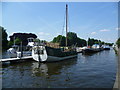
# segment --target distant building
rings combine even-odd
[[[32,38],[36,39],[38,37],[34,34],[30,33],[14,33],[13,35],[9,36],[10,40],[10,41],[14,41],[17,37],[18,38],[22,40],[22,43],[25,47],[28,43],[28,38]]]

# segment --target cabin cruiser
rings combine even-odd
[[[12,58],[17,57],[18,45],[13,45],[12,47],[7,50],[7,53],[10,58]]]
[[[18,57],[18,58],[26,56],[32,56],[32,47],[34,46],[34,42],[33,39],[35,38],[28,38],[28,45],[26,46],[19,45],[15,45],[15,42],[14,45],[12,47],[7,50],[7,55],[8,53],[9,58],[14,58]]]
[[[103,50],[104,49],[99,46],[101,45],[95,44],[93,45],[91,46],[93,47],[88,47],[85,49],[83,51],[84,54],[95,53]]]
[[[110,50],[110,46],[108,45],[103,45],[102,48],[103,46],[104,50]]]
[[[83,46],[85,47],[76,47],[76,51],[79,53],[82,53],[83,50],[87,49],[87,46]]]

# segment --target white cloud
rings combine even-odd
[[[115,28],[115,30],[120,30],[120,28]]]
[[[13,32],[9,35],[11,36],[15,33],[16,33],[18,32]]]
[[[107,29],[103,29],[99,31],[102,32],[106,32],[111,31]]]
[[[40,32],[38,34],[43,36],[47,36],[51,34],[48,33]]]
[[[92,32],[91,35],[95,35],[96,33],[97,32]]]
[[[40,32],[38,33],[37,34],[37,35],[40,40],[44,40],[51,41],[52,39],[52,37],[50,33]]]
[[[45,33],[45,35],[51,35],[49,33]]]
[[[57,36],[62,34],[60,34],[60,33],[56,33]]]

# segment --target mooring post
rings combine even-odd
[[[21,57],[23,57],[23,51],[22,44],[22,40],[21,42]]]
[[[39,52],[40,48],[39,50],[39,43],[37,46],[37,51],[39,63],[40,63],[41,60],[40,55],[40,50]]]

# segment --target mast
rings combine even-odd
[[[88,39],[87,41],[87,48],[88,46]]]
[[[67,25],[68,27],[67,23],[68,25],[68,5],[66,3],[66,48],[68,43],[67,42],[67,34],[68,30]]]

